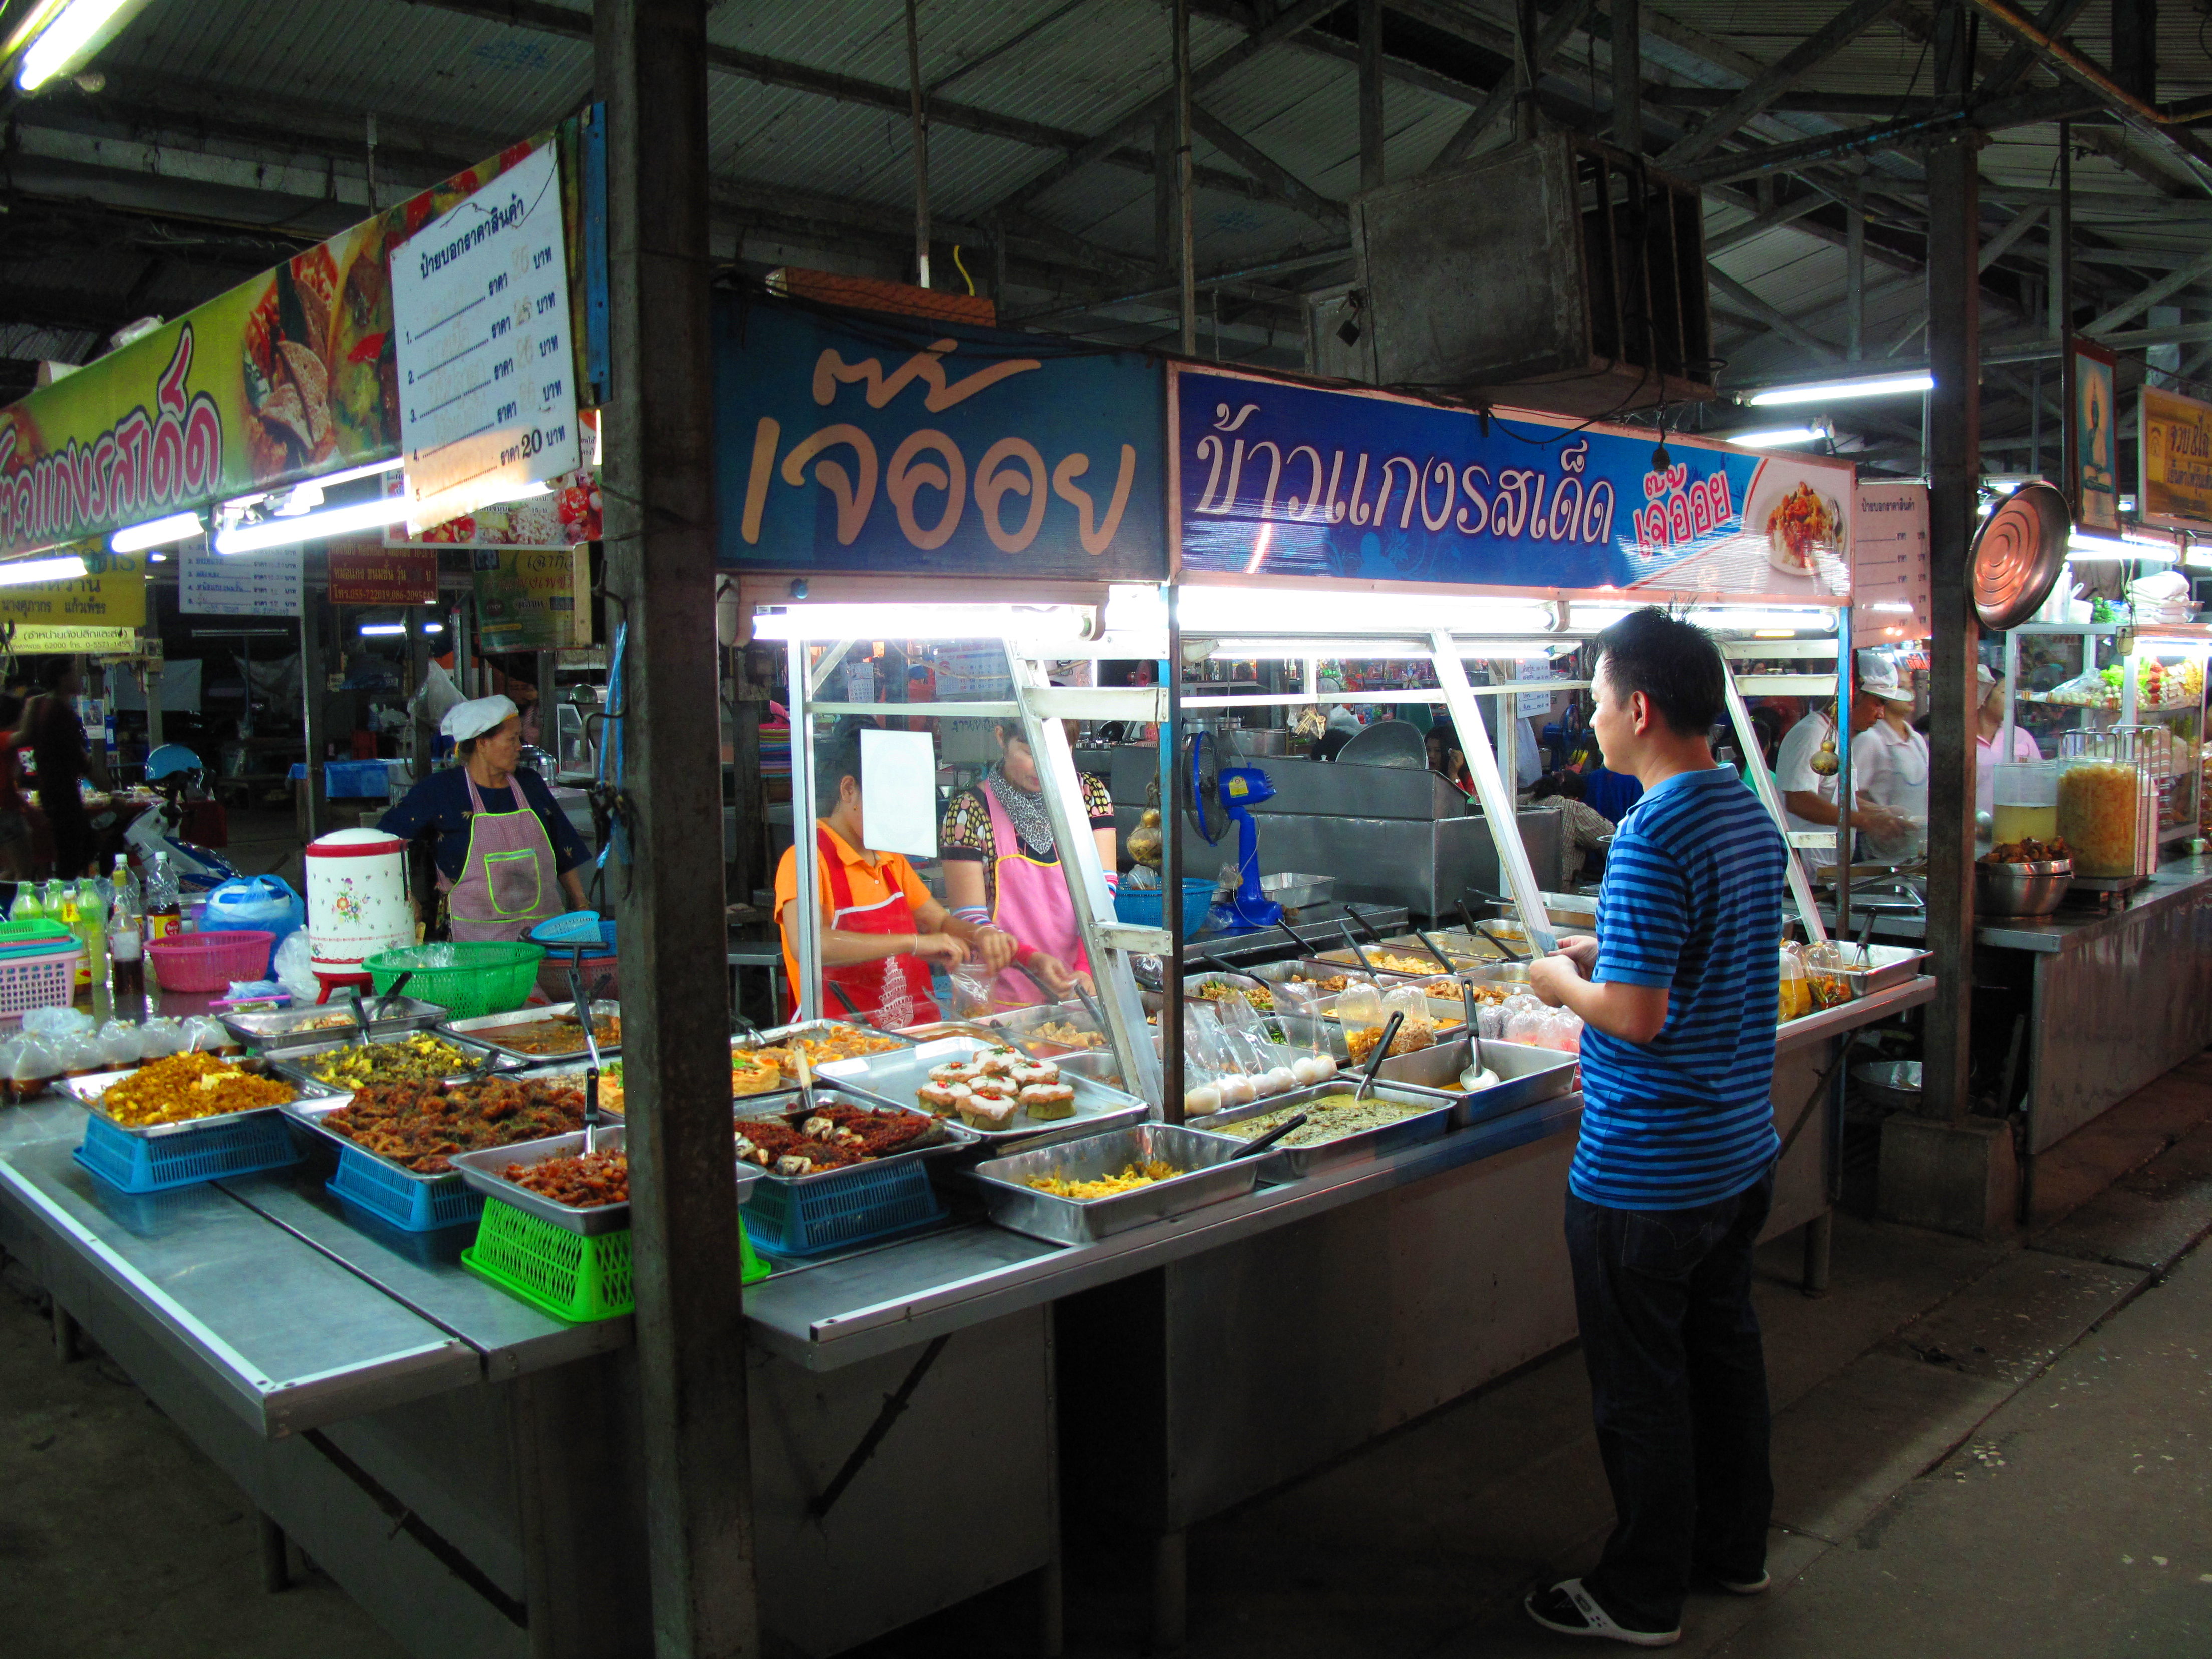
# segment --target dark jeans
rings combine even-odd
[[[1565,1220],[1598,1443],[1618,1515],[1599,1566],[1583,1582],[1615,1622],[1639,1631],[1676,1628],[1693,1568],[1733,1582],[1754,1582],[1763,1571],[1772,1492],[1769,1458],[1770,1412],[1760,1332],[1750,1298],[1753,1246],[1771,1207],[1772,1170],[1744,1192],[1718,1203],[1676,1211],[1628,1211],[1593,1205],[1569,1193]]]

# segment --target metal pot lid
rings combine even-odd
[[[2051,483],[2037,479],[1997,502],[1975,538],[1971,556],[1972,584],[1976,609],[1983,627],[2006,631],[2027,620],[2041,607],[2058,578],[2067,556],[2071,516],[2064,495]]]
[[[1388,767],[1425,771],[1428,765],[1424,732],[1407,720],[1383,720],[1364,727],[1340,750],[1334,763]]]

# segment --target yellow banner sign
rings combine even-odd
[[[579,647],[592,644],[587,550],[580,546],[568,549],[478,549],[471,554],[480,647],[489,651],[513,651]]]
[[[85,654],[101,656],[134,656],[149,654],[142,649],[136,630],[129,628],[118,628],[25,625],[17,627],[9,645],[17,655]],[[159,655],[158,639],[151,654]]]
[[[144,556],[92,554],[86,556],[91,574],[64,580],[0,586],[0,621],[34,626],[136,629],[146,622]]]
[[[2144,522],[2174,528],[2212,529],[2212,404],[2147,386],[2142,389],[2139,510]]]

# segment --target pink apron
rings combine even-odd
[[[1013,936],[1024,953],[1033,949],[1052,956],[1075,971],[1088,971],[1089,963],[1061,863],[1043,864],[1024,854],[1018,834],[987,781],[978,788],[990,815],[994,850],[1013,849],[994,859],[995,896],[990,918],[994,926]],[[1011,967],[999,975],[991,988],[993,1004],[999,1010],[1032,1006],[1048,999],[1025,975]]]
[[[517,811],[489,813],[464,763],[463,773],[473,810],[467,854],[459,881],[448,881],[441,872],[440,887],[447,891],[451,937],[457,941],[515,941],[536,923],[562,913],[561,896],[554,851],[544,823],[522,796],[519,781],[509,784],[515,799],[523,803]]]
[[[823,969],[825,994],[821,1013],[830,1019],[857,1018],[888,1030],[939,1021],[941,1013],[930,992],[930,969],[917,956],[905,955]],[[825,866],[833,930],[875,935],[919,933],[919,925],[908,898],[894,884],[885,898],[866,906],[855,906],[849,877],[828,830],[817,827],[817,850]],[[794,983],[788,991],[791,1018],[797,1018],[798,989]]]

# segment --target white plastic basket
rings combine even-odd
[[[83,953],[81,947],[71,946],[50,954],[0,960],[0,1017],[16,1017],[42,1006],[68,1006],[72,1002],[76,965]]]

